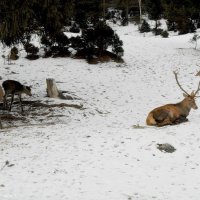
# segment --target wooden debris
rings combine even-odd
[[[64,96],[62,92],[63,91],[59,91],[56,84],[55,79],[46,79],[47,87],[47,96],[51,98],[55,98],[64,99],[71,100],[74,99],[70,96]]]

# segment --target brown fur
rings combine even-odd
[[[187,121],[187,116],[188,116],[191,109],[191,108],[196,109],[198,108],[195,101],[195,95],[192,93],[191,95],[187,95],[182,101],[176,104],[169,104],[153,109],[148,115],[146,121],[147,125],[154,126],[160,126],[171,125],[181,123]]]
[[[2,87],[0,85],[0,101],[3,101],[4,93]]]
[[[22,113],[23,111],[22,102],[21,98],[21,94],[24,93],[30,96],[32,96],[31,92],[31,88],[27,86],[22,85],[20,82],[13,80],[7,80],[3,82],[2,85],[4,89],[5,93],[4,98],[4,107],[7,108],[7,97],[10,93],[11,95],[11,101],[9,109],[10,112],[11,110],[12,104],[13,102],[14,96],[16,93],[19,97]]]

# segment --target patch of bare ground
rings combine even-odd
[[[28,126],[33,125],[32,121],[33,123],[34,121],[34,125],[36,124],[40,125],[45,123],[46,124],[52,124],[55,120],[55,118],[58,119],[66,116],[58,113],[56,112],[60,110],[58,109],[72,108],[82,110],[84,109],[82,104],[80,104],[56,103],[52,104],[44,103],[40,101],[23,101],[23,104],[25,108],[25,112],[21,113],[19,108],[18,110],[18,102],[14,102],[13,104],[16,105],[12,112],[9,112],[5,110],[0,110],[0,115],[2,123],[3,128],[9,128],[23,126]],[[0,107],[1,108],[3,107],[2,103],[1,102]]]

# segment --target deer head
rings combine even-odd
[[[24,90],[24,93],[30,96],[32,96],[31,89],[31,87],[29,86],[23,86]]]
[[[198,87],[196,91],[192,91],[191,94],[190,94],[184,90],[180,83],[179,84],[177,72],[174,71],[175,78],[177,83],[179,87],[184,93],[183,94],[184,98],[183,102],[184,100],[184,104],[186,104],[189,108],[198,109],[198,106],[196,104],[195,99],[198,97],[197,94],[200,90],[200,83],[199,81]]]

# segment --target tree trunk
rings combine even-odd
[[[142,9],[141,0],[138,0],[139,5],[140,19],[140,27],[142,23]]]
[[[129,5],[129,1],[127,0],[126,2],[126,6],[125,11],[126,9],[125,13],[126,11],[126,18],[128,21],[128,15]]]
[[[158,20],[155,20],[155,35],[158,35]]]
[[[106,9],[105,0],[103,0],[103,18],[105,21],[105,17]]]

